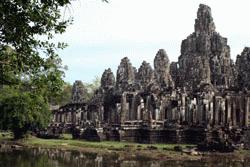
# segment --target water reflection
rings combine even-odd
[[[203,160],[189,161],[151,161],[139,158],[135,160],[123,160],[116,154],[110,154],[102,156],[98,155],[94,153],[81,153],[77,151],[70,152],[70,151],[55,150],[43,149],[32,149],[28,150],[23,150],[8,152],[0,152],[0,167],[62,167],[174,167],[214,167],[212,166],[221,167],[229,166],[232,167],[243,167],[250,166],[250,158],[237,159],[233,159],[229,157],[220,158],[214,157],[207,158]]]

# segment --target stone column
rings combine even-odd
[[[71,117],[70,115],[71,120],[71,124],[72,122],[74,125],[75,121],[76,111],[77,113],[76,109],[75,111],[71,111]]]
[[[221,115],[222,119],[221,117],[222,125],[225,126],[226,122],[226,114],[225,110],[226,106],[225,108],[226,102],[225,104],[225,99],[220,99],[222,100],[221,103]]]
[[[232,126],[236,126],[236,100],[237,99],[233,98],[232,105]]]
[[[212,101],[210,102],[209,103],[209,114],[208,119],[210,120],[208,120],[210,125],[214,124],[213,123],[214,117],[214,113],[213,111],[214,107],[213,109],[214,105],[213,101]]]
[[[185,116],[185,112],[186,100],[186,96],[184,95],[181,96],[181,100],[180,115],[180,121],[182,122],[186,121]]]
[[[162,120],[165,120],[165,114],[164,107],[161,99],[159,109],[160,114],[160,118],[158,119]]]
[[[160,113],[159,115],[159,109],[157,107],[155,110],[155,120],[159,120],[160,116],[159,117]]]
[[[203,123],[202,122],[202,115],[204,111],[203,112],[203,107],[202,98],[200,97],[198,97],[197,102],[197,119],[196,119],[199,124]]]
[[[147,96],[146,99],[145,109],[146,113],[145,111],[146,117],[146,119],[149,123],[151,127],[152,120],[152,116],[151,105],[150,107],[151,100],[150,96]]]
[[[61,113],[61,122],[64,123],[65,122],[64,115],[66,113]]]
[[[191,114],[193,123],[196,124],[198,119],[197,118],[197,100],[195,97],[192,101],[192,105]]]
[[[60,112],[59,117],[59,121],[57,121],[61,123],[62,121],[62,114]]]
[[[116,103],[115,106],[115,111],[114,109],[115,113],[115,122],[116,124],[120,123],[120,118],[119,120],[120,116],[119,118],[120,115],[119,115],[121,112],[121,104],[120,103]]]
[[[238,111],[239,109],[238,118],[239,118],[237,124],[237,125],[241,127],[243,124],[243,119],[244,121],[243,116],[243,109],[242,104],[244,104],[244,98],[240,97],[241,95],[237,97]]]
[[[54,113],[54,122],[58,122],[58,114],[56,113]]]
[[[185,118],[186,116],[185,120],[189,123],[191,123],[192,119],[191,121],[191,109],[192,105],[191,107],[191,102],[189,98],[187,100],[186,107]]]
[[[128,111],[128,104],[126,99],[126,95],[128,94],[124,93],[123,92],[121,99],[121,112],[120,121],[122,125],[126,120],[126,116]]]
[[[218,125],[219,121],[219,103],[217,98],[215,96],[214,99],[214,125]]]
[[[203,114],[203,118],[206,125],[208,124],[209,120],[209,102],[206,98],[204,101],[204,110],[205,110]]]
[[[242,96],[238,98],[241,98],[239,99],[240,107],[240,125],[241,127],[244,126],[245,122],[245,109],[246,105],[245,107],[246,100],[244,95],[240,95]]]
[[[245,105],[246,106],[245,109],[245,120],[244,124],[245,122],[244,126],[248,127],[249,119],[248,121],[249,114],[250,110],[249,112],[250,106],[250,97],[246,96],[246,100]]]
[[[99,112],[100,110],[100,115],[99,115],[101,123],[102,122],[104,121],[104,106],[102,105],[101,104],[100,108]],[[120,109],[119,112],[117,113],[120,113]]]
[[[141,116],[141,106],[140,104],[137,108],[137,120],[141,120],[142,119]]]
[[[133,95],[131,104],[130,113],[130,120],[136,120],[136,116],[137,118],[136,113],[137,109],[136,108],[136,100],[135,95]]]
[[[232,125],[231,116],[232,113],[231,108],[231,97],[230,96],[226,96],[226,111],[227,115],[226,122],[230,127]]]

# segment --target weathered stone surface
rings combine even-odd
[[[154,60],[154,64],[155,74],[156,82],[162,87],[166,88],[170,87],[174,87],[174,84],[172,78],[170,74],[170,62],[165,50],[164,49],[160,49],[157,53]]]
[[[148,63],[145,61],[143,61],[139,69],[138,68],[137,79],[139,83],[143,89],[146,89],[148,85],[152,83],[154,78],[154,72],[152,68],[149,63]]]
[[[250,130],[248,127],[244,132],[243,139],[244,137],[244,148],[248,150],[250,150]]]
[[[115,87],[115,78],[113,73],[110,68],[107,68],[103,73],[101,79],[101,84],[100,88],[95,91],[94,95],[91,100],[90,102],[91,104],[96,106],[100,111],[98,112],[101,112],[102,109],[101,109],[107,95],[112,95]]]
[[[105,70],[101,79],[101,86],[96,92],[91,101],[86,104],[71,104],[60,107],[58,111],[54,112],[54,123],[64,125],[61,127],[68,129],[66,125],[75,125],[82,129],[92,127],[92,131],[85,131],[84,137],[88,139],[98,139],[102,136],[109,140],[122,140],[146,143],[189,143],[196,144],[205,141],[200,149],[210,150],[229,151],[234,150],[233,145],[242,143],[242,131],[249,127],[250,99],[250,48],[245,48],[241,55],[237,57],[236,66],[230,58],[230,49],[227,43],[227,39],[222,37],[216,32],[210,8],[205,5],[200,5],[195,22],[195,32],[182,41],[181,50],[181,54],[177,62],[170,62],[166,53],[163,49],[159,50],[154,59],[154,71],[148,62],[144,61],[137,72],[136,68],[132,66],[128,58],[126,57],[122,59],[117,71],[116,84],[112,71],[109,69]],[[77,92],[80,83],[74,85],[75,92]],[[74,99],[78,99],[79,93],[74,93]],[[249,142],[244,142],[249,149]],[[244,137],[248,140],[249,134]]]
[[[249,47],[245,47],[241,54],[242,55],[238,55],[236,61],[237,80],[237,85],[239,89],[246,89],[250,90],[250,49]]]
[[[211,11],[210,7],[206,6],[208,5],[200,4],[199,7],[197,15],[197,19],[195,21],[195,31],[197,35],[204,33],[209,34],[213,34],[211,33],[215,32],[215,25],[213,21],[212,14],[211,16]]]
[[[227,39],[222,37],[215,31],[215,27],[211,13],[211,9],[205,5],[200,5],[198,10],[197,17],[195,24],[195,32],[190,35],[186,39],[182,41],[181,50],[181,55],[178,60],[180,77],[180,85],[192,90],[197,88],[203,83],[212,83],[215,87],[220,88],[227,88],[232,86],[234,79],[233,70],[233,64],[230,58],[230,48],[227,44]]]
[[[107,90],[115,86],[115,78],[113,73],[109,67],[108,69],[103,72],[101,79],[101,87],[105,89],[106,90]]]
[[[130,62],[130,60],[126,57],[122,59],[120,65],[118,66],[116,78],[116,86],[119,91],[121,91],[128,90],[130,85],[132,85],[134,83],[135,79],[135,74],[136,70],[135,69]]]
[[[71,104],[72,103],[81,103],[85,102],[84,95],[86,93],[86,89],[85,89],[83,84],[82,81],[78,80],[76,80],[73,85],[72,92]]]
[[[180,87],[180,81],[181,83],[180,79],[179,66],[178,62],[171,62],[170,67],[170,74],[174,82],[176,87]]]

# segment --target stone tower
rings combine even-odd
[[[132,65],[127,57],[126,57],[122,59],[120,65],[118,67],[116,77],[116,88],[121,91],[126,91],[130,85],[132,85],[135,81],[136,70]]]
[[[115,86],[115,78],[113,73],[110,68],[109,68],[105,70],[102,75],[101,80],[101,87],[105,90],[107,90]]]
[[[72,92],[71,103],[81,103],[85,102],[84,96],[86,92],[86,89],[85,89],[83,84],[82,81],[78,80],[76,80],[73,85]]]
[[[160,86],[165,88],[174,87],[174,83],[170,74],[170,62],[165,50],[164,49],[160,49],[157,53],[154,60],[154,69],[155,77],[156,81]]]
[[[199,7],[197,14],[197,18],[195,21],[195,27],[194,25],[195,32],[190,35],[184,40],[182,41],[181,48],[181,54],[178,60],[179,67],[180,85],[186,87],[190,90],[198,88],[205,83],[210,83],[217,88],[226,88],[230,87],[233,83],[234,78],[233,73],[233,63],[230,57],[230,48],[227,44],[227,39],[221,36],[216,32],[215,27],[212,16],[210,7],[202,4]]]
[[[236,64],[237,80],[236,82],[239,89],[241,89],[245,88],[249,90],[250,90],[250,49],[249,47],[245,47],[241,54],[242,55],[238,55],[236,60]]]
[[[149,63],[148,63],[145,61],[144,60],[138,70],[137,77],[137,79],[139,83],[143,89],[146,89],[149,84],[153,82],[154,76],[154,72],[152,68]]]

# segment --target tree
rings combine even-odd
[[[2,84],[13,84],[13,81],[17,79],[9,78],[8,75],[11,72],[15,75],[22,73],[30,74],[34,74],[41,69],[46,68],[47,64],[46,58],[41,57],[41,52],[48,58],[52,59],[59,58],[55,51],[56,48],[64,48],[66,45],[62,43],[55,44],[50,42],[54,34],[63,33],[68,25],[71,23],[71,19],[63,20],[61,16],[61,8],[70,4],[70,0],[6,0],[0,2],[0,61],[1,71],[0,80]],[[38,36],[43,36],[43,40],[41,40]],[[7,51],[12,49],[12,52]]]
[[[100,87],[100,79],[97,75],[95,78],[96,79],[91,80],[93,81],[89,83],[84,83],[84,86],[87,91],[87,92],[84,98],[85,99],[88,101],[91,100],[91,99],[94,95],[95,91]]]
[[[55,50],[62,49],[66,47],[66,43],[60,43],[56,44],[51,41],[55,34],[63,33],[71,22],[71,18],[64,20],[62,19],[61,10],[70,4],[70,0],[5,0],[0,2],[0,84],[1,88],[0,97],[0,128],[13,130],[15,138],[20,138],[28,130],[35,126],[40,127],[46,126],[50,117],[48,104],[50,97],[59,95],[62,90],[64,71],[61,61]]]
[[[61,106],[65,105],[71,101],[72,91],[72,86],[71,84],[66,82],[67,83],[64,83],[62,90],[58,96],[51,96],[49,100],[49,103],[52,105],[57,105]]]
[[[11,90],[13,91],[8,91],[8,95],[1,98],[1,106],[2,110],[0,113],[0,124],[1,129],[8,129],[12,130],[15,139],[17,139],[22,138],[27,131],[30,130],[35,127],[40,128],[44,127],[49,123],[50,119],[50,114],[48,106],[46,102],[43,97],[43,96],[35,94],[33,94],[29,92],[19,92],[15,90]]]
[[[52,40],[55,34],[59,34],[64,33],[68,25],[72,23],[72,18],[63,19],[61,10],[66,8],[70,4],[70,0],[2,0],[0,3],[0,127],[6,129],[10,129],[14,132],[15,138],[20,138],[28,130],[35,126],[41,127],[47,125],[49,118],[49,109],[48,105],[51,100],[62,94],[64,82],[63,80],[64,72],[64,68],[61,63],[61,60],[56,52],[58,49],[62,49],[68,46],[64,43],[53,43]]]
[[[22,138],[27,131],[36,128],[42,128],[46,127],[50,120],[50,116],[49,103],[50,97],[56,97],[60,94],[63,81],[62,79],[63,71],[60,70],[61,63],[60,58],[57,62],[53,61],[49,68],[43,70],[39,72],[35,75],[22,75],[19,83],[14,85],[5,85],[1,88],[0,99],[0,128],[6,130],[10,129],[14,134],[14,139]],[[51,61],[49,58],[47,61]]]

